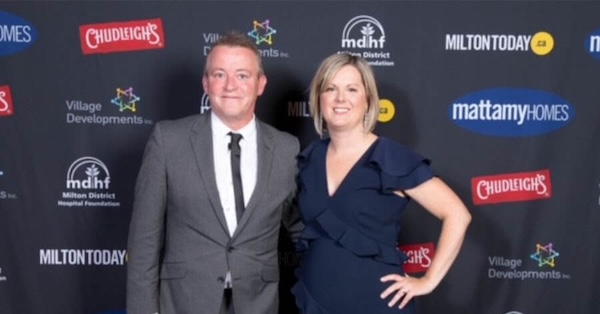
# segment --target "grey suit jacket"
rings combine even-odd
[[[293,203],[296,191],[295,177],[297,169],[295,158],[299,150],[298,140],[289,134],[279,131],[257,119],[257,151],[258,155],[257,178],[255,189],[233,235],[229,235],[216,184],[213,159],[210,115],[196,115],[174,121],[164,121],[156,124],[145,149],[142,165],[137,180],[128,242],[127,293],[127,313],[132,314],[149,314],[157,312],[161,314],[218,313],[222,300],[225,274],[230,270],[232,277],[234,306],[238,314],[256,314],[277,313],[279,272],[278,263],[278,239],[281,222],[292,234],[295,239],[303,228]]]

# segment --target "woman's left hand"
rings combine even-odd
[[[407,275],[390,274],[380,278],[381,282],[393,282],[380,296],[383,300],[384,299],[393,294],[393,297],[388,304],[389,307],[394,307],[401,299],[402,301],[399,306],[400,309],[404,308],[406,305],[413,297],[428,294],[433,290],[428,286],[426,278],[414,278]]]

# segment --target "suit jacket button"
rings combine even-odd
[[[234,248],[230,246],[230,247],[227,248],[228,253],[229,252],[231,252],[235,249]]]
[[[219,283],[224,283],[225,281],[226,280],[222,277],[218,277],[217,280]]]

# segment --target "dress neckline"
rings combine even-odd
[[[329,139],[325,144],[323,148],[323,169],[324,181],[323,179],[325,193],[328,199],[333,199],[338,195],[340,190],[345,186],[348,179],[353,173],[358,166],[363,163],[365,158],[369,155],[379,141],[381,137],[378,136],[369,146],[362,154],[357,160],[350,168],[346,174],[340,182],[340,183],[333,193],[330,193],[328,186],[329,180],[327,173],[327,151],[329,144],[331,140]]]

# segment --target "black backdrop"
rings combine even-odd
[[[597,121],[600,116],[600,2],[486,1],[159,1],[1,2],[0,14],[0,313],[124,313],[125,295],[126,243],[134,183],[145,142],[154,122],[210,110],[200,85],[205,53],[218,34],[235,28],[258,40],[269,80],[266,93],[258,100],[257,117],[298,136],[304,146],[317,137],[308,114],[307,87],[320,60],[332,53],[345,51],[365,56],[375,67],[383,107],[376,133],[398,140],[433,160],[434,171],[456,189],[474,216],[461,254],[443,282],[432,294],[418,299],[420,313],[599,313],[600,197],[600,130]],[[434,253],[440,223],[414,204],[404,217],[400,246],[411,258],[404,268],[415,276],[423,273]],[[288,291],[296,258],[286,245],[280,259],[285,275],[282,284],[282,313],[295,313]]]

